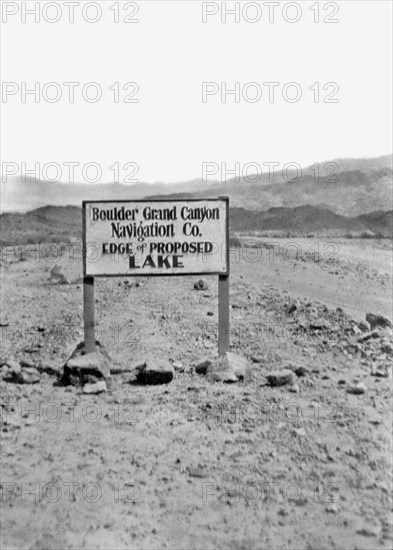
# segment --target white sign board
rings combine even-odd
[[[83,256],[85,276],[134,276],[206,274],[229,275],[228,220],[229,200],[225,197],[217,199],[191,200],[146,200],[124,201],[83,201]]]

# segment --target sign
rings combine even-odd
[[[229,223],[229,199],[225,197],[217,199],[106,201],[83,201],[83,259],[85,276],[142,276],[206,274],[229,275],[229,254],[228,245]]]
[[[218,352],[222,356],[229,348],[229,197],[221,197],[217,199],[173,200],[97,201],[83,201],[82,206],[83,235],[84,307],[84,332],[85,354],[95,351],[95,317],[94,278],[101,276],[136,276],[218,274]]]

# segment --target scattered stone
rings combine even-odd
[[[179,361],[174,361],[172,365],[175,371],[183,373],[185,369],[184,368],[183,364]]]
[[[374,314],[370,312],[366,314],[366,321],[370,324],[371,330],[372,330],[378,327],[385,328],[392,328],[392,324],[389,319],[383,316],[378,314]]]
[[[50,375],[58,375],[59,373],[58,369],[56,367],[48,365],[41,364],[37,364],[24,359],[21,359],[20,364],[21,368],[25,369],[28,368],[35,368],[40,374],[42,373],[46,373]]]
[[[328,504],[325,509],[326,512],[335,514],[338,511],[337,506],[335,503],[330,503],[332,504]]]
[[[292,432],[293,434],[301,437],[305,437],[306,435],[306,431],[302,426],[301,428],[293,429]]]
[[[199,467],[192,467],[188,468],[189,475],[190,477],[201,478],[205,478],[209,477],[209,475],[207,471],[203,468],[198,466]]]
[[[207,367],[206,374],[209,380],[214,381],[218,381],[228,383],[239,382],[237,381],[250,382],[252,379],[252,372],[251,367],[247,359],[232,352],[228,351],[223,355],[216,358],[209,362],[210,363]]]
[[[379,366],[375,368],[372,368],[371,375],[380,378],[389,378],[389,372],[386,366]]]
[[[382,418],[379,416],[375,415],[368,418],[368,422],[374,425],[378,425],[382,424]]]
[[[279,386],[287,384],[293,384],[294,376],[292,371],[288,369],[284,369],[280,371],[273,371],[266,375],[268,381],[271,386]]]
[[[370,332],[371,328],[370,324],[366,321],[362,321],[357,324],[358,328],[363,332]]]
[[[381,350],[382,352],[387,354],[388,355],[393,355],[393,345],[391,344],[387,344],[383,346],[382,345]]]
[[[39,352],[41,347],[42,347],[42,344],[38,343],[40,344],[38,344],[34,346],[27,346],[22,350],[26,353],[32,354],[35,353]]]
[[[149,385],[166,384],[171,382],[173,378],[174,374],[174,370],[172,366],[168,363],[166,363],[155,360],[154,363],[146,362],[136,368],[137,373],[136,382],[139,384]]]
[[[80,342],[72,353],[69,359],[80,356],[85,354],[85,344],[83,340],[82,342]],[[95,340],[95,351],[99,351],[109,359],[107,360],[111,360],[111,358],[108,353],[106,349],[102,345],[99,340]]]
[[[6,382],[10,382],[20,384],[35,384],[40,382],[40,375],[38,371],[34,368],[27,368],[22,370],[18,364],[18,368],[10,369],[7,375],[4,379]]]
[[[71,357],[64,366],[62,376],[59,382],[63,385],[67,385],[82,386],[87,383],[94,383],[102,379],[109,379],[110,377],[109,357],[100,350],[94,352],[82,355],[71,356]]]
[[[197,290],[201,291],[204,290],[208,290],[208,286],[206,281],[203,279],[201,279],[194,283],[194,289]]]
[[[373,332],[368,332],[364,334],[358,338],[358,342],[363,342],[367,341],[371,339],[375,339],[380,338],[380,335],[378,331],[376,330],[371,331]]]
[[[323,319],[319,319],[319,320],[314,321],[309,324],[309,329],[317,331],[318,330],[322,330],[326,328],[327,328],[325,321]]]
[[[287,313],[290,314],[294,313],[297,309],[297,305],[294,303],[292,303],[288,308]]]
[[[196,365],[195,370],[195,371],[197,374],[206,375],[207,371],[207,368],[211,365],[211,361],[210,360],[206,360]]]
[[[368,528],[361,528],[356,531],[356,535],[357,534],[367,537],[378,537],[378,533],[376,530]]]
[[[346,391],[347,393],[356,395],[360,395],[365,393],[367,389],[365,385],[362,383],[357,383],[359,384],[355,384],[348,387]]]
[[[308,369],[304,366],[301,365],[301,366],[294,364],[289,364],[285,367],[290,370],[296,374],[296,376],[301,377],[305,376],[308,372]]]
[[[100,380],[100,381],[93,383],[87,383],[84,385],[82,390],[84,394],[99,394],[103,392],[107,392],[107,386],[105,380]]]
[[[298,384],[294,384],[290,386],[289,391],[294,393],[298,393],[300,392],[300,388]]]
[[[62,271],[59,265],[56,264],[51,270],[49,279],[51,283],[58,284],[69,284],[70,281],[67,278]]]
[[[20,372],[21,368],[20,364],[16,361],[12,359],[4,361],[3,361],[0,366],[0,368],[6,367],[8,371],[11,371]]]

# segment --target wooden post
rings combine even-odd
[[[229,275],[219,275],[218,302],[219,311],[218,312],[218,329],[219,333],[218,338],[218,355],[224,355],[230,348],[230,335],[229,312]]]
[[[95,352],[95,335],[94,312],[95,303],[94,302],[94,277],[88,276],[84,276],[83,284],[84,304],[84,333],[85,353]]]

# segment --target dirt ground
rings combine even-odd
[[[1,389],[2,400],[1,541],[2,549],[169,549],[184,550],[388,549],[392,548],[392,329],[376,329],[372,334],[359,325],[368,310],[391,317],[391,243],[372,241],[357,243],[342,240],[336,253],[317,262],[309,249],[311,242],[297,240],[304,254],[300,260],[277,254],[272,262],[265,253],[258,262],[249,261],[251,254],[236,261],[235,250],[231,252],[231,348],[251,361],[254,380],[247,384],[212,383],[194,372],[195,364],[217,353],[217,279],[207,276],[208,291],[193,290],[195,278],[101,279],[96,282],[97,335],[112,357],[113,377],[108,393],[86,396],[78,388],[56,386],[57,376],[70,354],[83,337],[83,311],[80,254],[57,261],[70,284],[55,284],[49,280],[54,258],[38,258],[30,254],[24,262],[8,254],[1,269],[2,314]],[[130,384],[132,367],[145,360],[175,363],[175,378],[169,385],[141,386]],[[40,383],[29,385],[6,382],[3,375],[11,358],[36,367],[42,373]],[[298,394],[289,386],[271,387],[265,382],[268,371],[303,365],[304,375],[297,378]],[[367,391],[359,396],[346,393],[349,385],[363,382]]]

